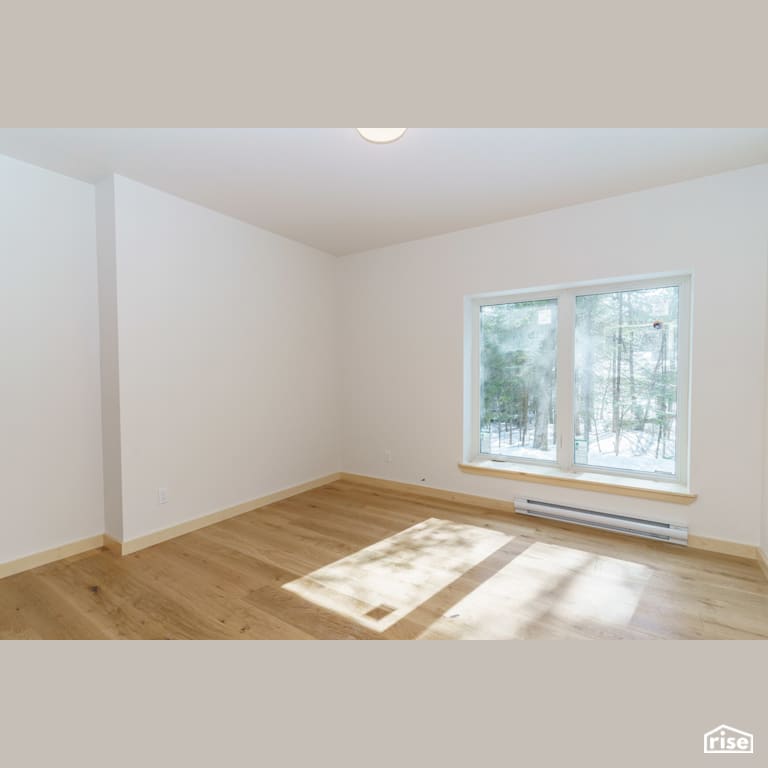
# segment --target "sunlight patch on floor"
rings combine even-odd
[[[370,629],[384,631],[514,538],[488,528],[429,518],[409,528],[291,582],[282,587],[309,601],[347,617]]]
[[[577,636],[579,625],[602,625],[608,628],[627,625],[631,619],[653,570],[644,565],[575,549],[538,542],[532,545],[494,575],[457,603],[421,636],[428,637],[433,633],[451,637],[471,639],[488,638],[505,639],[532,636],[548,624],[551,636],[556,636],[555,628],[560,626],[564,637],[572,630]]]

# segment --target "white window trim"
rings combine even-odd
[[[465,303],[465,358],[464,459],[468,462],[488,462],[553,468],[566,475],[596,474],[621,478],[632,478],[687,487],[689,478],[691,313],[691,273],[687,272],[584,283],[503,293],[485,294],[468,297]],[[670,286],[678,287],[678,364],[676,439],[676,474],[653,473],[575,464],[573,460],[574,429],[573,416],[573,394],[575,347],[575,304],[576,296]],[[555,424],[556,459],[552,461],[480,453],[480,306],[535,300],[558,299],[556,411]]]

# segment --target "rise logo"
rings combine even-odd
[[[704,754],[754,754],[754,735],[723,724],[704,734]]]

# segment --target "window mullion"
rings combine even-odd
[[[558,306],[558,343],[557,366],[557,396],[556,419],[557,443],[557,462],[559,467],[565,471],[573,471],[574,419],[573,407],[574,397],[574,352],[575,330],[575,295],[570,291],[565,291],[559,295]]]

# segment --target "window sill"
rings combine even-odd
[[[594,473],[568,473],[556,468],[517,464],[487,460],[479,460],[468,463],[459,462],[459,468],[464,472],[528,482],[540,483],[625,496],[635,497],[686,505],[695,501],[697,496],[681,485],[634,478],[620,478]]]

